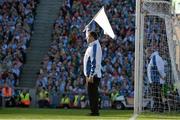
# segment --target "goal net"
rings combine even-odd
[[[138,26],[139,32],[138,30],[139,36],[139,43],[136,36],[136,53],[135,57],[137,65],[135,65],[135,106],[134,108],[136,113],[144,111],[160,112],[173,111],[180,111],[180,95],[179,97],[180,89],[180,82],[179,75],[180,77],[179,66],[179,46],[178,42],[177,31],[174,27],[174,19],[171,12],[171,3],[166,1],[161,0],[145,0],[141,3],[140,8],[140,16],[135,16],[140,18],[135,20],[139,20],[140,26]],[[138,24],[136,21],[136,27]],[[137,36],[137,29],[136,34]]]

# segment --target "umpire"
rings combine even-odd
[[[151,48],[147,48],[146,51],[147,56],[150,58],[150,61],[148,65],[147,71],[148,77],[148,79],[151,85],[152,95],[154,103],[152,111],[161,112],[163,112],[163,108],[162,93],[162,83],[163,85],[165,81],[164,79],[166,75],[165,72],[165,68],[164,70],[165,63],[161,56],[160,56],[158,51],[154,50]]]
[[[88,115],[93,116],[99,116],[98,98],[99,98],[98,88],[102,74],[101,76],[101,68],[102,54],[102,50],[99,42],[97,38],[98,38],[97,34],[96,33],[91,31],[90,33],[88,30],[88,28],[86,28],[86,37],[88,45],[88,47],[85,53],[84,60],[84,74],[86,77],[86,83],[88,87],[88,94],[90,105],[91,113]]]

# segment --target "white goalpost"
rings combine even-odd
[[[175,11],[172,6],[171,1],[163,0],[136,0],[136,29],[135,36],[136,34],[135,47],[135,69],[134,78],[135,82],[134,101],[134,114],[138,114],[144,111],[160,112],[169,111],[169,112],[174,111],[180,111],[180,95],[179,97],[180,91],[180,27],[179,22],[177,16],[173,11]],[[163,62],[163,70],[165,74],[165,77],[162,77],[161,74],[160,69],[155,61],[157,61],[157,58],[149,57],[148,56],[147,50],[151,49],[152,52],[151,57],[155,52],[162,58]],[[149,74],[154,75],[152,79],[157,79],[159,76],[159,84],[149,81]],[[155,70],[151,74],[148,70],[148,66],[151,70]],[[151,63],[154,66],[150,66]]]

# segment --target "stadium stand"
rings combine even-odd
[[[38,0],[0,0],[0,89],[2,89],[7,86],[11,88],[12,89],[12,93],[10,94],[14,94],[14,87],[16,87],[19,83],[21,73],[23,66],[26,61],[26,51],[30,44],[31,36],[33,31],[33,27],[36,11],[35,13],[36,7],[37,3],[38,5]]]
[[[90,21],[95,13],[101,8],[99,7],[105,6],[106,12],[111,24],[116,35],[118,36],[116,40],[112,40],[107,36],[102,36],[102,30],[98,28],[96,24],[93,24],[92,27],[96,27],[98,32],[101,37],[100,42],[103,49],[103,58],[102,67],[103,77],[100,84],[101,101],[101,107],[110,107],[111,103],[111,99],[116,91],[120,95],[128,97],[132,97],[134,93],[133,83],[134,65],[134,44],[135,36],[134,32],[135,20],[134,14],[135,10],[135,0],[121,1],[123,0],[114,0],[112,3],[112,0],[75,0],[71,9],[66,3],[60,9],[60,13],[54,24],[54,31],[52,36],[53,38],[48,52],[45,56],[42,62],[42,66],[39,72],[37,80],[37,90],[39,94],[44,88],[48,91],[50,102],[53,106],[58,106],[64,94],[69,96],[70,100],[69,104],[73,105],[75,100],[75,96],[78,95],[82,97],[85,95],[86,97],[86,90],[84,77],[82,68],[83,68],[82,64],[83,56],[85,49],[87,45],[84,34],[82,31],[86,24],[85,22]],[[81,102],[81,99],[78,99],[79,103]],[[56,97],[60,94],[60,98]],[[81,104],[78,105],[81,107]]]
[[[64,5],[60,7],[59,14],[54,24],[51,43],[47,53],[44,57],[39,71],[37,76],[36,85],[38,99],[36,103],[38,103],[40,108],[46,107],[61,108],[84,108],[88,106],[88,102],[85,83],[85,79],[83,73],[83,58],[87,44],[84,33],[82,31],[87,23],[88,23],[102,6],[105,6],[105,10],[114,31],[117,36],[117,40],[113,40],[109,37],[103,34],[103,31],[95,22],[91,24],[91,28],[97,31],[103,51],[102,71],[103,75],[101,80],[99,89],[100,93],[100,98],[99,100],[101,108],[108,108],[113,107],[116,97],[120,96],[124,96],[127,102],[133,104],[134,88],[134,66],[135,34],[135,0],[76,0],[69,0],[73,3],[68,3],[68,0],[64,0]],[[20,89],[14,92],[14,88],[19,85],[19,82],[24,64],[29,60],[26,60],[27,49],[30,44],[36,12],[36,7],[39,1],[37,0],[0,0],[0,95],[10,97],[15,95],[14,104],[18,106],[21,105],[21,99],[22,93],[28,94],[28,103],[30,98],[35,99],[34,96],[29,96],[29,91],[23,91]],[[148,18],[144,20],[147,24],[145,28],[146,47],[150,47],[164,51],[168,51],[167,40],[163,34],[167,34],[164,27],[165,23],[159,18]],[[146,98],[150,95],[147,77],[145,72],[144,81],[144,93]],[[167,56],[163,56],[168,64],[170,61]],[[43,32],[39,35],[37,31],[35,39],[45,33]],[[28,78],[26,84],[30,84],[32,78]],[[7,87],[11,91],[9,92],[3,93]],[[172,81],[167,81],[166,79],[167,84],[172,86]],[[48,4],[40,10],[43,11],[50,4]],[[163,95],[167,95],[167,90],[163,90]],[[45,12],[42,17],[46,17]],[[161,46],[165,46],[163,50],[161,48]],[[166,72],[171,71],[166,68]],[[45,27],[40,26],[43,30]],[[36,48],[33,52],[37,52]],[[30,63],[29,66],[33,67]],[[47,41],[50,38],[46,38]],[[40,46],[36,46],[37,49]],[[33,71],[34,74],[37,71]]]

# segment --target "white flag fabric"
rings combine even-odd
[[[115,37],[115,35],[110,24],[108,19],[104,10],[104,6],[96,15],[94,18],[94,19],[97,23],[97,25],[98,23],[100,27],[104,30],[104,34],[109,35],[113,40]]]

